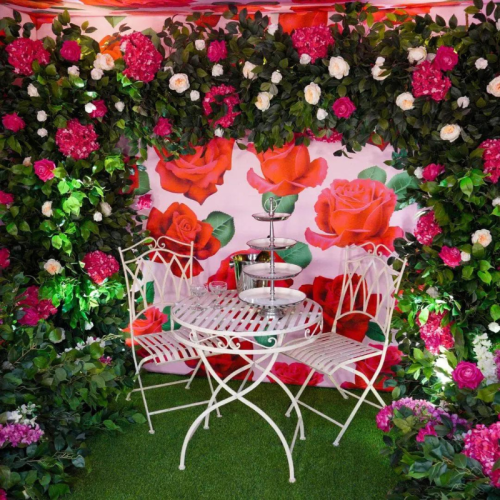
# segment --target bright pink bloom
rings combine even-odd
[[[215,63],[226,58],[227,56],[227,49],[225,41],[212,41],[209,47],[207,52],[207,56],[210,61]]]
[[[0,249],[0,269],[5,269],[9,267],[10,265],[10,251],[9,249],[4,247],[5,248]]]
[[[22,447],[38,442],[44,433],[39,427],[38,425],[33,426],[24,424],[8,424],[4,425],[0,425],[0,448],[6,443],[13,447],[17,447],[20,445],[25,445]]]
[[[35,162],[34,167],[35,174],[44,182],[45,182],[55,177],[53,172],[56,167],[55,163],[52,161],[47,159],[43,159]]]
[[[4,192],[5,191],[0,191],[0,204],[3,204],[8,205],[13,203],[14,201],[14,197],[12,194]]]
[[[442,101],[446,95],[451,86],[451,82],[449,78],[443,76],[442,72],[428,61],[424,61],[418,65],[413,73],[412,79],[413,93],[414,97],[430,97],[436,101]]]
[[[420,429],[416,437],[416,441],[419,442],[424,442],[425,440],[425,436],[429,435],[432,436],[437,436],[437,433],[433,424],[434,423],[428,422],[425,427]]]
[[[170,120],[166,118],[160,117],[153,130],[153,132],[157,135],[161,137],[164,137],[170,135],[173,129],[172,124]]]
[[[152,195],[150,194],[146,194],[141,196],[136,200],[136,210],[140,211],[141,210],[146,210],[151,208],[152,206]]]
[[[453,268],[459,266],[461,263],[461,253],[458,248],[454,247],[443,246],[439,254],[445,265]]]
[[[452,378],[457,384],[460,389],[468,388],[469,389],[476,389],[480,385],[484,378],[484,376],[475,363],[464,361],[460,361],[452,373]]]
[[[123,58],[127,66],[123,74],[128,77],[148,83],[153,80],[161,65],[162,57],[149,38],[139,32],[135,32],[122,38],[121,49],[124,54]]]
[[[425,348],[433,354],[436,355],[440,353],[440,348],[449,349],[453,348],[454,344],[454,339],[451,333],[451,324],[442,327],[442,320],[444,319],[445,313],[439,313],[431,312],[426,323],[423,326],[419,320],[420,312],[417,317],[417,323],[420,327],[420,337],[425,343]]]
[[[356,109],[356,107],[349,97],[342,97],[333,102],[332,109],[337,118],[349,118]]]
[[[306,132],[307,134],[311,139],[316,141],[330,143],[341,142],[343,137],[343,134],[334,129],[328,129],[328,134],[322,137],[315,136],[312,130],[308,129]]]
[[[84,126],[76,119],[72,119],[67,122],[67,127],[59,129],[56,134],[56,143],[63,154],[71,157],[76,160],[88,158],[92,152],[99,149],[99,145],[97,142],[97,135],[93,127],[91,124]]]
[[[40,65],[47,65],[50,61],[50,54],[44,49],[42,41],[38,40],[32,40],[28,38],[18,38],[9,44],[5,49],[9,56],[8,61],[14,68],[14,73],[29,76],[33,75],[32,63],[36,59]]]
[[[57,313],[57,308],[53,306],[52,301],[47,299],[39,300],[39,287],[35,286],[29,286],[19,298],[17,305],[22,307],[22,309],[25,313],[23,317],[18,322],[23,325],[34,326],[42,319],[46,319],[51,315]]]
[[[68,61],[73,62],[77,62],[80,60],[81,52],[81,48],[77,42],[72,40],[64,41],[61,48],[60,53],[61,57],[62,57]]]
[[[13,113],[4,115],[2,119],[3,126],[7,129],[15,133],[25,128],[25,123],[23,119],[15,112]]]
[[[445,171],[445,167],[443,165],[437,164],[428,164],[423,170],[422,174],[423,178],[427,181],[435,181],[437,177]]]
[[[452,47],[444,46],[440,46],[437,51],[434,59],[432,63],[436,68],[443,71],[447,71],[451,70],[455,67],[458,62],[458,55]]]
[[[479,148],[484,149],[483,155],[484,165],[484,172],[490,175],[486,179],[496,184],[500,178],[500,139],[489,139],[480,144]]]
[[[312,62],[314,62],[319,58],[327,58],[329,47],[334,45],[334,41],[329,27],[325,26],[318,26],[316,27],[308,27],[296,29],[292,35],[292,40],[294,48],[298,51],[300,57],[305,53],[311,57]]]
[[[424,245],[431,245],[433,241],[434,237],[442,233],[442,229],[438,224],[435,219],[435,214],[433,210],[427,212],[419,218],[414,231],[414,234],[418,242]]]
[[[19,324],[26,326],[33,326],[37,325],[41,318],[40,314],[38,313],[37,309],[33,308],[27,308],[23,310],[25,313],[23,317],[19,320]]]
[[[111,365],[112,363],[112,357],[108,356],[101,356],[99,359],[100,362],[107,365]]]
[[[222,84],[222,85],[212,87],[208,93],[204,96],[203,103],[204,114],[208,116],[214,112],[212,105],[221,106],[225,105],[227,109],[226,115],[214,121],[210,120],[214,127],[220,126],[225,128],[229,127],[233,124],[236,117],[242,113],[240,112],[235,112],[234,108],[240,104],[240,100],[235,88],[234,87]],[[217,99],[217,96],[225,96],[221,101]]]
[[[90,117],[95,118],[100,118],[105,116],[108,110],[104,101],[104,100],[101,99],[99,100],[92,101],[92,103],[96,109],[95,109],[90,113]]]
[[[112,255],[108,255],[101,251],[97,250],[89,253],[83,258],[84,268],[95,283],[100,284],[107,278],[119,271],[119,265],[116,259]]]
[[[39,287],[33,285],[27,288],[22,294],[19,298],[22,298],[16,305],[38,306],[38,301]]]
[[[0,500],[8,500],[7,498],[7,494],[5,490],[1,489],[0,490]]]

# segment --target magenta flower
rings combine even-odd
[[[458,55],[452,47],[446,46],[440,46],[437,51],[434,59],[432,63],[436,68],[443,71],[447,71],[451,70],[455,67],[458,62]]]
[[[41,437],[44,433],[39,427],[38,425],[32,426],[24,424],[11,424],[1,425],[0,423],[0,447],[7,443],[14,447],[23,447],[38,442]]]
[[[307,27],[296,29],[292,35],[292,42],[300,57],[301,55],[306,54],[310,56],[312,61],[314,62],[319,58],[327,58],[329,47],[334,45],[334,40],[332,36],[330,28],[326,26],[316,26],[314,27]]]
[[[494,183],[498,182],[500,178],[500,139],[489,139],[480,144],[479,148],[484,149],[483,155],[484,165],[484,172],[490,175],[486,179]]]
[[[420,327],[419,331],[421,339],[425,342],[425,348],[433,354],[435,355],[439,354],[441,348],[450,349],[454,347],[454,339],[451,333],[451,324],[442,327],[442,322],[446,313],[439,313],[431,312],[425,324],[421,324],[419,317],[420,312],[417,317],[417,323]]]
[[[153,130],[153,132],[157,135],[161,137],[164,137],[170,135],[173,129],[172,124],[170,120],[166,118],[160,117]]]
[[[461,264],[461,253],[459,249],[454,247],[443,246],[439,254],[445,265],[454,268]]]
[[[427,212],[419,218],[414,231],[414,234],[418,242],[424,245],[430,245],[433,243],[434,237],[442,233],[442,229],[438,224],[435,219],[435,214],[433,210]]]
[[[76,119],[72,119],[67,122],[66,128],[60,128],[56,134],[56,144],[58,145],[60,152],[66,156],[70,156],[76,160],[85,159],[89,157],[92,152],[99,149],[99,145],[97,142],[97,135],[92,124],[87,125],[83,125]]]
[[[148,83],[153,80],[156,74],[159,70],[162,62],[162,56],[155,47],[151,40],[143,34],[139,32],[135,32],[122,38],[120,47],[124,54],[123,58],[127,66],[123,74],[128,77]]]
[[[445,171],[445,167],[443,165],[437,164],[429,164],[423,169],[422,174],[423,178],[427,181],[435,181],[437,177]]]
[[[453,380],[458,384],[459,389],[476,389],[480,385],[484,378],[483,374],[479,369],[476,364],[469,362],[465,361],[461,361],[452,372],[452,376]]]
[[[50,61],[50,54],[43,46],[43,42],[40,40],[32,40],[28,38],[17,38],[4,49],[9,54],[8,61],[14,68],[14,73],[29,76],[33,75],[32,63],[36,60],[41,65],[47,65]]]
[[[76,41],[71,40],[69,41],[64,41],[61,48],[60,53],[61,56],[68,61],[73,62],[78,62],[80,58],[81,54],[81,48]]]
[[[146,194],[137,198],[136,203],[136,210],[140,211],[141,210],[146,210],[151,208],[152,206],[152,195],[150,194]]]
[[[44,182],[46,182],[55,177],[53,172],[56,167],[55,163],[52,161],[47,159],[43,159],[35,162],[34,167],[35,174]]]
[[[428,422],[425,427],[420,429],[416,437],[416,441],[419,442],[424,442],[425,440],[425,436],[429,435],[432,436],[437,436],[437,433],[433,424],[434,423]]]
[[[445,97],[448,91],[452,87],[451,81],[448,77],[444,77],[440,70],[428,61],[424,61],[418,65],[412,75],[413,97],[430,97],[436,101],[442,101]]]
[[[25,128],[25,122],[18,114],[14,112],[15,113],[4,115],[2,119],[3,126],[7,129],[15,133]]]
[[[5,191],[0,191],[0,204],[10,205],[11,204],[14,202],[14,197],[12,194],[4,192]]]
[[[342,97],[337,99],[332,106],[332,109],[337,118],[349,118],[353,114],[356,109],[356,107],[352,101],[349,97]]]
[[[226,58],[227,56],[227,49],[225,41],[212,41],[209,47],[207,52],[207,56],[210,61],[215,63]]]
[[[96,109],[95,109],[90,113],[90,117],[95,118],[100,118],[105,116],[108,110],[105,104],[104,100],[101,99],[99,100],[92,101],[92,103]]]
[[[107,278],[119,271],[119,265],[116,259],[112,255],[108,255],[101,251],[98,250],[87,254],[82,260],[84,267],[92,280],[97,284],[101,284]]]
[[[5,269],[9,267],[10,265],[10,251],[9,249],[4,247],[0,249],[0,269]]]

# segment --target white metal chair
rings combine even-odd
[[[368,244],[361,247],[347,247],[345,253],[344,275],[339,303],[331,332],[321,333],[314,343],[286,354],[290,357],[311,367],[310,373],[295,397],[295,401],[341,428],[333,444],[337,446],[363,402],[382,409],[386,404],[375,388],[374,384],[383,366],[389,344],[392,340],[391,329],[391,321],[395,305],[395,301],[407,260],[402,260],[383,245]],[[359,399],[344,425],[339,422],[299,400],[303,392],[316,371],[330,378],[345,400],[350,396]],[[378,349],[336,333],[336,326],[344,317],[360,314],[379,326],[385,337],[382,349]],[[346,370],[362,378],[367,385],[361,395],[342,389],[333,377],[339,369]],[[373,357],[380,358],[378,366],[370,380],[352,364]],[[379,404],[366,400],[371,391]],[[285,415],[290,416],[293,406],[291,405]]]
[[[190,335],[187,329],[176,329],[176,336],[172,334],[174,327],[174,322],[170,313],[170,331],[163,331],[159,324],[159,331],[138,335],[134,333],[134,322],[142,317],[150,309],[157,308],[162,312],[166,306],[171,306],[182,297],[190,294],[190,285],[192,281],[193,257],[193,243],[188,244],[174,240],[165,236],[158,239],[146,238],[131,247],[119,250],[125,278],[130,317],[130,332],[132,344],[132,351],[139,387],[132,390],[141,392],[150,429],[149,433],[154,434],[150,416],[162,413],[209,403],[209,400],[149,412],[145,391],[157,388],[178,384],[185,384],[188,389],[201,364],[201,360],[196,350],[183,344],[175,337]],[[188,381],[182,380],[144,387],[142,381],[140,372],[143,365],[150,360],[157,365],[190,360],[200,360]],[[140,346],[148,354],[138,362],[135,345]],[[211,378],[207,371],[208,383],[213,394],[213,388]],[[154,299],[150,299],[154,291]],[[149,245],[145,251],[144,245]]]

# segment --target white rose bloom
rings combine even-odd
[[[98,53],[95,59],[93,64],[95,68],[100,69],[104,71],[108,71],[113,69],[114,67],[114,61],[113,57],[109,54],[106,54]]]
[[[482,58],[478,58],[475,62],[475,66],[477,70],[486,69],[488,66],[488,62],[486,59]]]
[[[25,157],[22,164],[24,165],[22,166],[31,166],[32,164],[31,157]]]
[[[496,198],[492,200],[492,205],[495,207],[499,205],[500,205],[500,197],[496,197]]]
[[[350,66],[342,57],[338,56],[339,57],[331,57],[329,62],[329,66],[328,68],[330,76],[337,79],[341,79],[349,74]]]
[[[279,25],[277,24],[270,24],[268,27],[268,33],[273,36],[279,28]]]
[[[316,105],[319,101],[321,94],[321,88],[315,83],[311,83],[304,88],[304,94],[306,102],[313,105]]]
[[[92,103],[90,102],[86,104],[84,108],[86,112],[90,114],[91,113],[97,109],[95,105]]]
[[[427,61],[431,62],[435,59],[436,55],[435,53],[429,53],[426,58]]]
[[[387,70],[378,65],[374,65],[371,70],[372,76],[375,80],[380,81],[382,81],[386,79],[389,75],[389,73],[383,76],[379,76]]]
[[[37,134],[42,138],[47,136],[48,135],[48,131],[44,128],[41,128],[37,130]]]
[[[103,70],[102,70],[98,68],[93,68],[91,71],[91,78],[96,81],[100,80],[103,76],[104,75]]]
[[[500,76],[495,78],[488,84],[486,91],[496,97],[500,97]]]
[[[80,73],[79,67],[75,65],[68,67],[68,73],[70,76],[79,77]]]
[[[93,218],[94,221],[98,222],[102,221],[102,213],[97,211],[97,212],[94,213]]]
[[[412,64],[421,62],[425,60],[427,56],[427,51],[425,47],[421,46],[417,47],[408,49],[408,61]]]
[[[463,251],[461,253],[461,261],[464,262],[469,262],[471,259],[471,254],[467,252]]]
[[[423,168],[421,167],[417,167],[414,172],[414,176],[419,179],[422,179],[423,177]]]
[[[468,97],[464,96],[457,99],[457,106],[464,109],[468,107],[470,103],[470,99]]]
[[[195,46],[196,50],[201,51],[205,49],[206,45],[205,40],[201,39],[195,41]]]
[[[214,131],[215,136],[219,137],[223,137],[224,135],[224,130],[222,128],[218,127],[215,131],[215,133]]]
[[[396,105],[399,107],[404,111],[414,109],[414,102],[415,98],[414,97],[410,92],[405,92],[401,94],[396,98]]]
[[[328,115],[328,112],[325,110],[320,108],[317,112],[317,119],[321,121],[325,119]]]
[[[255,104],[258,110],[265,111],[270,108],[270,100],[271,100],[273,96],[268,92],[260,92],[258,95]]]
[[[500,332],[500,325],[496,322],[491,322],[488,326],[488,328],[491,332],[496,333]]]
[[[274,84],[278,84],[281,82],[282,78],[282,76],[279,70],[277,70],[273,72],[271,76],[271,82]]]
[[[44,265],[44,269],[51,275],[55,275],[60,273],[62,268],[61,263],[58,261],[54,259],[49,259]]]
[[[115,107],[118,112],[122,112],[124,110],[125,106],[124,102],[120,101],[119,101],[115,103]]]
[[[30,83],[27,88],[28,95],[31,97],[39,97],[39,93],[37,89],[37,87]]]
[[[191,101],[195,101],[199,100],[200,96],[200,93],[198,91],[194,90],[193,89],[190,93],[190,97]]]
[[[212,69],[212,76],[216,77],[221,76],[224,74],[223,66],[219,64],[215,64]]]
[[[53,214],[52,205],[52,201],[46,201],[42,206],[41,210],[43,215],[46,217],[51,217]]]
[[[300,64],[305,65],[310,63],[311,62],[311,58],[310,55],[306,54],[302,54],[300,57]]]
[[[427,289],[427,293],[430,297],[434,298],[437,298],[439,295],[438,290],[434,287],[430,287]]]
[[[443,127],[442,128],[440,132],[440,137],[442,140],[446,140],[450,142],[453,142],[460,136],[461,128],[459,125],[455,124],[448,124]]]
[[[256,73],[255,75],[252,70],[257,66],[248,61],[246,61],[243,67],[242,72],[244,77],[252,80],[256,78],[257,77]]]
[[[112,213],[112,209],[110,204],[106,202],[101,202],[100,204],[100,208],[102,213],[105,217],[109,217]]]
[[[47,113],[43,110],[41,110],[37,112],[37,120],[40,122],[45,122],[47,119]]]
[[[169,88],[177,92],[178,93],[182,93],[187,90],[190,86],[189,80],[187,74],[179,73],[172,76],[169,81]]]
[[[492,237],[490,231],[486,229],[476,230],[472,235],[471,240],[473,244],[477,243],[484,247],[487,247],[492,241]]]
[[[382,66],[385,62],[385,58],[380,56],[376,58],[375,65],[380,66]]]

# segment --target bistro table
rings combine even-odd
[[[305,439],[304,427],[300,409],[289,389],[271,370],[279,355],[315,341],[316,333],[322,331],[323,316],[321,306],[312,300],[306,299],[301,303],[284,310],[282,314],[268,314],[264,311],[240,300],[237,291],[228,291],[218,297],[208,294],[200,302],[202,308],[196,308],[197,300],[192,296],[175,304],[172,310],[173,320],[189,330],[188,336],[173,332],[179,341],[196,349],[200,356],[207,371],[218,384],[209,402],[208,406],[195,420],[186,434],[182,448],[179,469],[184,470],[187,447],[190,440],[203,420],[207,429],[210,412],[236,400],[240,401],[252,409],[268,422],[280,439],[287,457],[291,482],[295,482],[292,454],[298,430],[301,441]],[[267,413],[246,398],[249,393],[257,388],[267,377],[276,382],[284,391],[290,399],[299,419],[290,446],[284,435],[278,426]],[[206,358],[215,354],[239,354],[247,363],[223,379],[212,367]],[[244,388],[237,391],[228,386],[228,382],[238,375],[257,366],[260,370],[260,374]],[[222,388],[230,395],[222,400],[215,399]],[[253,349],[244,348],[243,341],[251,342]]]

